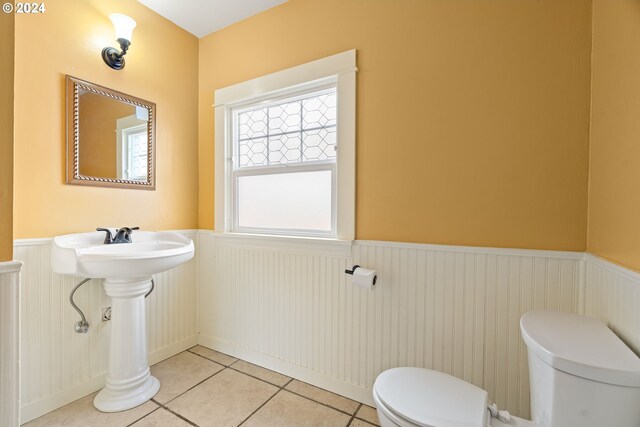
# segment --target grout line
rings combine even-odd
[[[348,423],[347,422],[347,427],[351,426],[351,425],[356,417],[356,415],[361,408],[363,404],[361,403],[360,403],[353,415],[351,417]]]
[[[141,417],[128,424],[127,427],[129,427],[133,425],[143,419],[157,411],[161,409],[160,405],[159,407],[158,405],[155,409]]]
[[[312,398],[291,390],[289,389],[285,389],[286,386],[294,380],[296,380],[295,378],[289,377],[290,379],[287,383],[282,386],[270,382],[263,379],[247,373],[232,367],[233,364],[227,367],[227,368],[248,376],[253,378],[284,390],[288,392],[304,398],[313,402],[334,410],[347,415],[351,416],[355,416],[360,407],[360,405],[353,414],[316,400]],[[345,397],[321,388],[305,383],[311,386],[345,399],[352,400]],[[278,373],[277,372],[262,368],[272,372]],[[243,359],[238,359],[234,364],[241,360]],[[361,405],[363,404],[359,402],[353,401]]]
[[[154,399],[150,399],[160,405],[164,405],[168,404],[179,397],[208,380],[221,372],[222,372],[227,368],[223,368],[199,382],[194,385],[183,392],[179,394],[165,403],[166,404],[162,404],[158,402]]]
[[[219,362],[197,353],[190,351],[190,349],[185,350],[190,353],[200,357],[211,362],[213,362],[220,365],[225,367],[229,367],[237,362],[240,359],[237,359],[232,363],[228,365],[222,364],[224,363]],[[226,356],[231,357],[233,356],[230,356],[225,354]],[[225,353],[221,353],[219,354],[223,354]]]
[[[280,387],[279,388],[277,392],[273,394],[273,395],[257,408],[236,427],[239,427],[242,425],[247,421],[257,412],[263,407],[279,393],[291,382],[294,381],[292,377],[287,383]]]
[[[325,403],[315,400],[314,399],[289,389],[286,389],[285,391],[304,398],[313,402],[334,410],[347,415],[350,416],[354,416],[357,411],[353,414],[352,414],[348,412],[329,405]],[[321,390],[326,391],[328,390],[321,389]],[[361,404],[359,405],[363,405],[359,402],[355,402]],[[344,398],[345,397],[338,395],[339,396]]]
[[[164,404],[162,404],[151,398],[151,400],[165,409],[181,418],[184,417],[169,409],[166,405],[226,369],[232,370],[278,388],[278,391],[268,399],[239,424],[238,427],[243,424],[260,409],[276,396],[279,392],[283,390],[313,402],[351,417],[347,426],[351,425],[355,418],[361,419],[355,416],[364,404],[354,401],[359,405],[353,413],[342,410],[304,395],[285,388],[296,379],[288,376],[289,379],[286,383],[281,386],[270,382],[232,367],[231,366],[244,359],[237,358],[234,362],[227,366],[199,354],[190,351],[188,348],[187,351],[208,361],[224,366],[224,368],[208,377],[181,393]],[[303,383],[343,398],[349,400],[348,398],[312,385]],[[260,367],[260,368],[285,376],[269,369]],[[194,425],[191,421],[187,420]],[[367,422],[366,420],[361,420]]]
[[[280,389],[278,392],[283,389],[286,391],[326,407],[350,416],[355,418],[355,415],[360,408],[362,403],[358,402],[360,405],[353,414],[348,412],[329,405],[325,403],[315,400],[307,396],[300,394],[289,389],[284,388],[296,378],[287,377],[291,379],[281,386],[235,368],[232,366],[243,359],[237,359],[236,361],[227,367],[227,368],[250,377],[274,386]],[[335,395],[342,398],[352,400],[345,397],[309,384],[311,386]],[[269,370],[269,369],[260,367],[260,368],[282,375],[286,377],[285,375]]]
[[[338,394],[330,391],[299,380],[296,380],[299,382],[328,393],[340,398],[348,400],[358,404],[358,406],[353,414],[347,411],[337,408],[325,403],[316,400],[310,397],[288,389],[286,391],[297,395],[305,398],[319,404],[330,408],[343,413],[350,416],[355,416],[363,404],[361,403]]]
[[[150,400],[152,401],[158,405],[163,409],[167,411],[181,419],[191,425],[196,427],[200,427],[192,421],[188,419],[182,415],[168,408],[168,407],[153,399]]]
[[[290,379],[282,386],[268,381],[253,375],[242,371],[236,368],[232,367],[233,364],[226,367],[237,372],[248,376],[266,383],[274,386],[280,388],[284,387],[290,383],[294,378],[288,377],[282,374],[277,373],[284,376]],[[270,371],[276,373],[278,372],[272,371]],[[262,368],[265,369],[267,368]]]

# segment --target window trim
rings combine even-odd
[[[355,236],[355,118],[356,96],[356,50],[351,50],[224,88],[216,90],[214,94],[215,124],[215,210],[215,231],[231,233],[233,229],[233,206],[235,202],[233,188],[233,159],[232,110],[245,105],[298,93],[325,85],[335,84],[337,93],[337,109],[338,127],[337,131],[338,155],[335,164],[334,178],[336,182],[335,200],[336,206],[335,240],[353,240]],[[287,233],[286,235],[298,236],[301,234]]]

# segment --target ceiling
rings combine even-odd
[[[141,3],[199,38],[287,1],[288,0],[189,0],[185,1],[167,0],[137,0]]]

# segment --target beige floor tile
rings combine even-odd
[[[356,417],[367,421],[370,423],[377,425],[380,425],[376,409],[372,407],[363,404],[359,411],[357,412]]]
[[[270,383],[276,385],[280,387],[284,386],[291,378],[270,370],[261,367],[244,361],[240,360],[231,366],[232,368]]]
[[[350,425],[350,427],[375,427],[376,425],[368,423],[368,422],[355,418],[353,421]]]
[[[349,423],[350,416],[286,391],[281,391],[247,420],[243,427],[279,427],[328,426],[332,427],[345,426]]]
[[[189,427],[190,424],[171,413],[161,408],[146,416],[145,416],[145,417],[132,425],[132,427]]]
[[[163,361],[151,367],[151,372],[160,382],[161,386],[159,392],[154,396],[154,400],[164,404],[175,398],[200,382],[223,369],[223,366],[193,354],[186,351]]]
[[[127,411],[111,413],[103,413],[97,410],[93,405],[93,400],[97,392],[69,404],[32,421],[24,425],[30,427],[56,427],[60,426],[69,427],[124,427],[141,418],[159,407],[152,402],[147,402],[142,405]]]
[[[233,357],[199,345],[189,349],[189,351],[202,356],[213,361],[223,365],[228,366],[236,362],[238,359]]]
[[[278,391],[276,387],[228,368],[185,393],[168,404],[168,408],[202,427],[236,426],[240,423]]]
[[[294,380],[285,387],[286,389],[316,401],[327,405],[350,414],[354,414],[358,407],[359,403],[341,396],[297,380]]]

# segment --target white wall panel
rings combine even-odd
[[[19,408],[20,402],[19,389],[19,362],[20,358],[19,349],[19,310],[20,288],[20,271],[22,264],[16,261],[0,262],[0,427],[17,427],[19,423]]]
[[[100,280],[94,280],[85,284],[76,292],[75,300],[86,316],[90,326],[88,334],[79,334],[74,331],[74,324],[79,320],[79,316],[69,303],[70,292],[82,278],[52,273],[50,262],[51,239],[28,239],[15,241],[14,257],[24,263],[21,292],[21,386],[21,421],[25,422],[101,388],[104,384],[107,368],[110,322],[101,322],[101,309],[111,305]],[[197,260],[193,260],[173,270],[154,276],[155,290],[147,299],[147,322],[148,344],[151,363],[158,361],[197,343],[198,323],[197,312],[193,309],[197,304]],[[197,232],[182,232],[196,241]]]
[[[488,390],[492,399],[516,415],[529,417],[529,385],[526,348],[519,335],[519,317],[531,308],[578,312],[604,319],[636,352],[640,352],[640,314],[633,308],[640,306],[640,275],[592,256],[579,253],[444,246],[362,241],[353,244],[265,238],[235,237],[200,231],[195,259],[176,269],[155,277],[157,288],[148,300],[147,314],[150,360],[159,361],[195,343],[199,332],[201,343],[371,404],[370,390],[378,373],[394,366],[419,366],[437,369],[457,376]],[[51,274],[49,239],[17,241],[14,256],[24,262],[21,290],[22,423],[102,387],[106,371],[109,323],[100,322],[100,308],[110,305],[100,283],[88,283],[77,292],[77,300],[92,327],[87,335],[76,334],[72,327],[79,318],[68,302],[68,294],[79,279]],[[355,264],[378,270],[379,283],[373,291],[353,287],[343,271]],[[5,307],[8,296],[1,294],[0,306]],[[6,278],[0,278],[0,289],[6,289]],[[196,240],[195,231],[185,234]]]
[[[584,314],[602,319],[638,354],[640,353],[640,274],[587,253],[585,257],[585,277]]]
[[[201,231],[199,241],[200,326],[202,343],[293,374],[297,372],[309,381],[360,400],[371,402],[370,390],[378,373],[394,366],[416,366],[432,368],[452,374],[486,389],[498,405],[526,418],[529,413],[529,386],[525,346],[519,334],[519,317],[532,308],[576,312],[578,305],[581,253],[496,249],[359,241],[354,244],[351,256],[341,247],[320,252],[312,243],[290,247],[278,242],[271,247],[263,241],[232,237]],[[343,271],[354,263],[377,270],[380,278],[374,291],[354,287]]]

